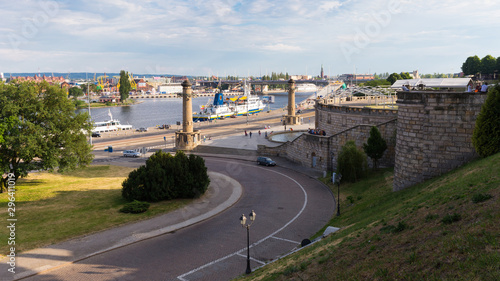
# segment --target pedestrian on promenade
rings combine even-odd
[[[261,135],[261,131],[259,129],[258,133],[260,137]]]
[[[245,132],[245,136],[247,136],[248,135],[246,129]]]
[[[252,136],[252,132],[250,130],[249,135],[251,139]]]

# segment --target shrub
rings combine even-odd
[[[124,207],[119,210],[120,212],[127,213],[132,213],[136,214],[137,213],[141,213],[147,211],[150,205],[148,202],[143,202],[135,200],[133,201],[128,203],[124,205]]]
[[[493,196],[489,194],[477,193],[479,194],[474,194],[472,198],[472,202],[474,203],[478,203],[491,199]]]
[[[444,218],[440,221],[444,224],[451,224],[453,223],[461,220],[461,215],[456,213],[452,214],[449,214],[443,217]]]
[[[475,127],[472,138],[472,141],[476,151],[481,157],[486,157],[500,152],[500,84],[498,84],[488,91],[487,98],[483,105],[476,121]]]
[[[348,141],[341,149],[339,154],[338,161],[338,172],[342,175],[342,179],[347,181],[354,182],[362,178],[366,175],[367,167],[367,158],[365,154],[359,149],[355,145],[354,141]]]
[[[146,161],[146,165],[138,168],[130,173],[128,178],[122,183],[122,196],[128,200],[136,200],[152,202],[182,198],[195,198],[204,194],[208,187],[210,182],[204,160],[200,157],[195,155],[186,156],[181,150],[176,153],[175,157],[160,150],[154,154]]]

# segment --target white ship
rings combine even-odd
[[[108,114],[109,118],[110,116],[110,120],[106,121],[94,122],[94,127],[91,132],[106,132],[124,130],[128,130],[132,129],[132,125],[121,125],[120,121],[118,120],[114,120],[110,111],[109,109]]]
[[[206,105],[200,106],[199,112],[193,112],[193,121],[203,121],[217,119],[222,119],[228,117],[233,117],[261,112],[265,107],[265,106],[258,96],[247,94],[246,87],[245,83],[245,95],[224,99],[223,93],[217,93],[214,98],[213,102]]]
[[[297,84],[296,87],[296,92],[313,92],[317,91],[317,86],[313,84],[309,83],[304,83],[302,84]]]

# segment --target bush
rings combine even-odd
[[[491,199],[493,196],[489,194],[477,193],[479,194],[474,194],[472,198],[472,202],[474,203],[478,203]]]
[[[143,202],[135,200],[133,201],[128,203],[124,205],[124,207],[119,210],[120,212],[127,213],[134,213],[134,214],[138,213],[142,213],[148,210],[148,209],[150,205],[148,202]]]
[[[452,214],[449,214],[443,217],[444,218],[440,221],[444,224],[451,224],[455,222],[457,222],[461,220],[461,215],[456,213]]]
[[[195,155],[186,156],[181,150],[176,153],[175,157],[160,150],[154,154],[146,161],[146,165],[138,168],[130,173],[128,178],[122,183],[122,196],[128,200],[136,200],[152,202],[182,198],[195,198],[204,194],[208,187],[210,182],[204,160],[200,157]]]
[[[359,149],[355,145],[354,141],[348,141],[341,149],[339,155],[337,163],[338,168],[338,172],[342,175],[342,179],[350,182],[354,182],[362,178],[366,175],[367,167],[367,158],[365,154]]]
[[[476,121],[475,127],[472,138],[472,141],[476,151],[481,157],[486,157],[500,152],[500,84],[498,84],[488,91],[487,98],[483,105]]]

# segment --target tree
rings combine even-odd
[[[360,179],[365,176],[367,169],[367,162],[366,155],[361,150],[357,148],[354,141],[348,141],[341,149],[338,158],[337,164],[338,168],[338,172],[342,175],[342,179],[347,181],[354,182]]]
[[[476,121],[475,127],[472,138],[472,142],[477,153],[482,157],[486,157],[500,152],[500,85],[497,84],[495,87],[489,89],[486,100],[481,109]]]
[[[204,159],[195,155],[186,156],[181,150],[176,153],[175,157],[160,150],[154,154],[146,161],[146,165],[132,171],[122,185],[122,196],[129,201],[136,200],[152,202],[182,198],[195,198],[204,194],[208,187],[210,182],[205,164]]]
[[[129,93],[131,89],[131,84],[130,84],[128,72],[126,72],[123,70],[121,70],[120,73],[120,78],[119,82],[120,86],[119,90],[121,99],[121,102],[123,102],[129,97]]]
[[[393,74],[390,74],[388,78],[386,80],[390,82],[392,86],[397,80],[401,80],[402,78],[399,74],[395,73],[391,73]]]
[[[383,155],[387,147],[386,141],[383,139],[377,127],[373,126],[370,130],[370,135],[366,143],[363,144],[363,149],[367,156],[371,158],[373,162],[373,170],[377,169],[377,165],[378,161]]]
[[[496,63],[497,63],[496,59],[492,56],[490,55],[488,55],[481,59],[481,65],[480,70],[482,74],[493,74],[496,67]]]
[[[408,72],[401,72],[400,77],[401,75],[401,79],[412,79],[412,78],[409,74]]]
[[[462,66],[462,70],[464,73],[464,75],[475,75],[481,71],[481,61],[477,55],[475,56],[471,56],[466,59]]]
[[[87,92],[96,93],[97,91],[97,85],[94,83],[84,83],[86,84],[81,84],[80,86],[84,93],[87,94]],[[87,91],[87,85],[89,89]]]
[[[500,57],[498,57],[496,61],[496,65],[495,70],[497,71],[497,75],[499,75],[500,73]]]
[[[5,127],[2,137],[4,141],[0,147],[0,168],[3,173],[9,172],[11,167],[16,179],[28,175],[29,171],[40,170],[54,170],[65,171],[90,164],[93,158],[91,146],[87,142],[86,137],[92,129],[92,124],[88,112],[76,114],[74,105],[67,97],[64,90],[56,86],[52,86],[45,82],[37,84],[31,82],[15,83],[0,84],[0,122]],[[4,183],[6,178],[1,178]]]
[[[83,90],[79,87],[72,87],[67,91],[69,92],[69,96],[71,96],[75,98],[76,100],[76,98],[84,95]]]

